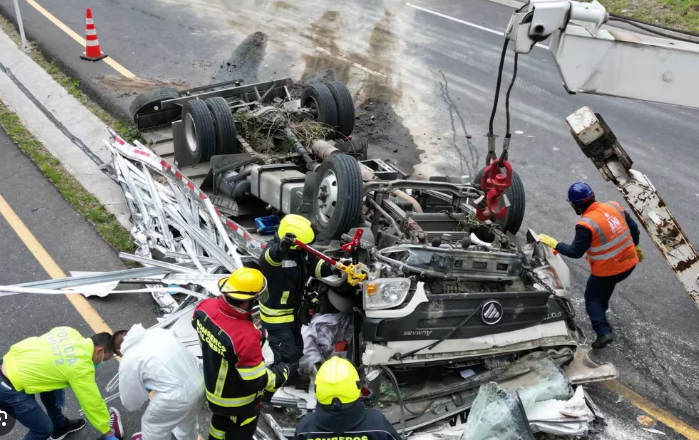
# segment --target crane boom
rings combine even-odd
[[[508,27],[507,37],[515,42],[515,52],[528,53],[537,42],[551,37],[549,48],[554,58],[567,90],[572,93],[585,93],[606,95],[699,108],[699,83],[696,79],[696,74],[699,70],[699,44],[672,39],[649,36],[617,29],[602,29],[601,25],[609,19],[605,8],[596,1],[585,3],[570,1],[531,0],[527,11],[514,14]]]

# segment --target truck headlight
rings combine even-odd
[[[555,290],[559,290],[563,289],[563,285],[556,271],[553,267],[549,266],[545,266],[534,269],[534,271],[539,277],[543,281],[551,288]]]
[[[411,279],[401,278],[381,278],[365,282],[363,287],[364,293],[364,309],[377,310],[395,307],[401,305],[405,299],[410,289],[411,283]]]

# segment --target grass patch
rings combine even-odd
[[[106,209],[97,198],[88,192],[62,165],[21,123],[17,115],[0,102],[0,123],[14,143],[33,161],[43,174],[59,191],[62,195],[87,221],[93,225],[100,236],[116,251],[133,253],[136,247],[129,232],[119,223],[115,216]],[[65,74],[54,60],[49,62],[34,43],[30,42],[30,48],[27,52],[28,56],[41,67],[72,96],[85,106],[103,122],[114,129],[127,141],[143,140],[135,127],[120,121],[106,112],[80,89],[80,81]],[[19,46],[21,42],[20,34],[16,31],[14,23],[0,15],[0,30],[6,34]]]
[[[55,60],[48,61],[34,42],[29,42],[30,47],[26,54],[47,72],[58,83],[72,96],[85,106],[103,122],[119,133],[123,138],[129,142],[136,140],[143,141],[136,127],[129,123],[125,123],[115,118],[105,111],[95,102],[82,92],[80,88],[80,81],[69,76],[58,66]],[[0,15],[0,29],[6,34],[19,46],[21,43],[21,38],[15,27],[15,23]]]
[[[130,234],[118,221],[115,216],[102,205],[97,198],[88,192],[61,164],[21,123],[17,115],[0,102],[0,123],[14,143],[35,163],[42,173],[60,192],[65,199],[89,222],[93,225],[101,237],[114,249],[121,252],[133,253],[135,246]]]
[[[651,23],[655,23],[691,32],[699,33],[699,2],[696,0],[599,0],[602,5],[611,13],[624,16],[631,17]]]

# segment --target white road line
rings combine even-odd
[[[430,9],[407,3],[408,6],[421,11],[425,12],[459,23],[487,32],[502,36],[504,33],[482,26],[466,21],[437,12]]]
[[[407,6],[439,17],[459,23],[468,26],[487,32],[504,37],[504,33],[496,30],[492,29],[463,20],[444,14],[435,11],[427,8],[421,7],[407,2]],[[536,46],[541,48],[548,49],[548,46],[540,44],[536,44]]]

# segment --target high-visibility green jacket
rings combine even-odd
[[[28,338],[13,345],[3,359],[7,377],[17,391],[24,391],[29,395],[71,387],[75,394],[86,416],[92,425],[103,434],[110,431],[110,415],[95,380],[95,367],[93,361],[94,344],[91,339],[83,337],[77,330],[67,327],[58,327],[41,336]]]

